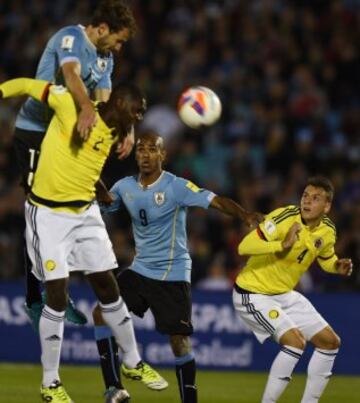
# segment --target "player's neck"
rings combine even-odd
[[[163,171],[161,170],[148,174],[144,173],[139,173],[138,183],[144,188],[146,188],[154,184],[160,177]]]
[[[317,227],[320,223],[322,219],[322,217],[318,217],[318,218],[308,220],[302,219],[306,226],[308,226],[310,230],[312,230]]]

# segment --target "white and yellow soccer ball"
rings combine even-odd
[[[215,92],[208,88],[203,86],[196,86],[186,89],[180,96],[178,103],[178,113],[182,121],[191,128],[197,129],[203,126],[210,126],[216,122],[220,118],[222,109],[221,101]]]

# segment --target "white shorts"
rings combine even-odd
[[[234,306],[240,317],[249,327],[262,344],[268,337],[272,337],[277,343],[285,332],[293,328],[299,329],[308,341],[316,334],[328,325],[324,318],[320,315],[308,299],[296,291],[291,291],[287,293],[276,295],[252,294],[241,294],[234,289],[233,294],[233,300]]]
[[[118,266],[111,242],[97,204],[93,204],[86,210],[78,214],[73,213],[59,212],[46,207],[38,207],[26,202],[25,207],[26,229],[26,241],[28,253],[33,265],[32,272],[40,281],[49,281],[68,277],[70,271],[82,271],[86,274],[110,270]]]

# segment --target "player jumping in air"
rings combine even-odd
[[[145,108],[145,100],[136,86],[122,85],[114,88],[107,103],[96,104],[96,124],[86,142],[80,141],[74,133],[78,116],[74,99],[65,87],[52,85],[46,81],[27,79],[14,79],[0,85],[0,96],[6,98],[25,94],[45,103],[55,112],[43,141],[39,161],[32,188],[25,206],[26,228],[26,243],[35,276],[45,284],[47,300],[42,312],[39,325],[43,372],[41,395],[43,401],[55,403],[72,402],[60,381],[59,366],[64,327],[65,310],[67,305],[69,272],[77,270],[84,272],[98,297],[103,318],[112,331],[118,344],[122,351],[126,367],[148,386],[159,390],[167,387],[167,382],[155,371],[141,360],[138,351],[132,322],[125,304],[119,293],[115,278],[111,270],[117,267],[116,258],[97,204],[95,200],[95,185],[112,147],[126,136],[135,122],[141,119]],[[124,400],[128,397],[127,391],[123,390]]]
[[[251,256],[237,278],[233,293],[233,303],[241,318],[247,323],[261,343],[269,337],[281,345],[281,349],[272,364],[267,383],[262,399],[262,403],[276,402],[279,398],[291,379],[292,372],[303,353],[307,342],[313,344],[315,349],[308,365],[308,377],[301,403],[313,403],[318,402],[331,376],[334,362],[340,346],[340,338],[306,298],[294,289],[303,274],[316,259],[323,270],[331,273],[349,276],[352,271],[352,260],[345,258],[339,260],[335,253],[336,230],[334,224],[326,215],[330,210],[334,192],[333,186],[329,180],[323,177],[314,177],[309,180],[301,198],[300,207],[292,206],[277,209],[266,216],[263,222],[243,239],[238,248],[239,254]]]
[[[194,332],[191,320],[191,273],[192,263],[187,244],[186,219],[188,207],[214,208],[224,213],[243,220],[249,225],[257,224],[262,217],[259,213],[249,213],[231,199],[215,195],[210,191],[199,188],[191,182],[163,170],[162,165],[166,155],[162,138],[156,133],[148,130],[136,142],[136,158],[140,174],[122,179],[115,183],[110,192],[114,199],[112,204],[103,210],[110,212],[125,206],[131,216],[136,252],[135,258],[130,268],[117,275],[120,292],[130,311],[141,318],[149,308],[154,315],[157,331],[168,336],[175,359],[176,372],[182,403],[197,403],[197,392],[195,379],[196,371],[195,359],[191,346],[190,335]],[[95,333],[105,383],[107,390],[115,390],[119,388],[119,367],[116,344],[110,328],[104,325],[99,307],[94,311]],[[122,375],[133,379],[137,374],[122,364]],[[107,403],[117,402],[109,399]]]
[[[96,113],[91,98],[100,101],[108,101],[112,87],[111,76],[113,69],[113,53],[117,53],[121,50],[122,46],[135,32],[136,24],[130,9],[119,0],[101,0],[95,10],[90,23],[86,26],[74,25],[63,27],[51,37],[40,59],[35,78],[58,84],[65,85],[72,95],[77,106],[78,112],[77,130],[83,139],[87,138],[96,121]],[[18,114],[14,136],[14,143],[23,183],[26,194],[30,191],[39,156],[40,147],[53,112],[47,105],[29,97]],[[27,289],[25,309],[32,322],[34,328],[37,329],[42,307],[42,303],[40,282],[32,275],[30,261],[25,253],[25,266]],[[126,157],[131,151],[134,141],[133,134],[125,137],[118,150],[120,159]],[[76,323],[84,323],[87,319],[70,303],[67,309],[66,318]]]

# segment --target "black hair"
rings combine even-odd
[[[143,93],[140,89],[139,87],[134,84],[130,83],[120,83],[113,87],[110,97],[110,102],[118,98],[122,98],[123,100],[128,102],[137,101],[142,101],[145,97]]]

